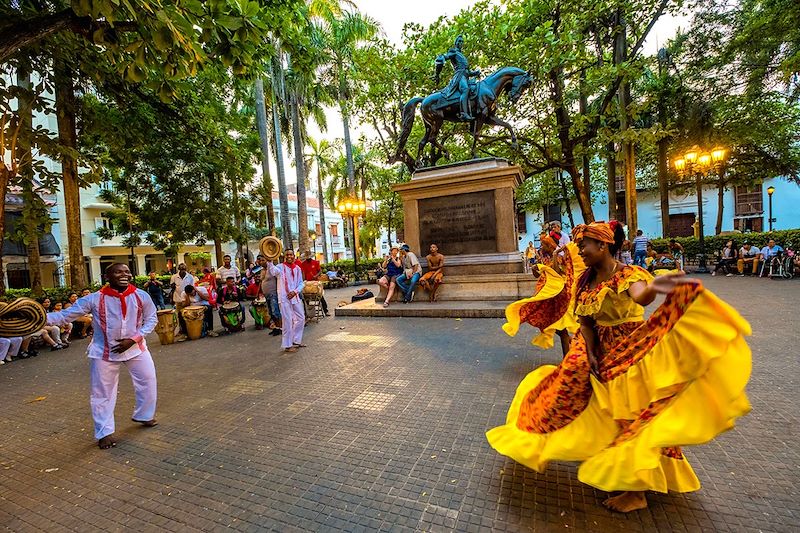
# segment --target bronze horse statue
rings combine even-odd
[[[431,144],[431,154],[428,164],[434,165],[439,157],[448,153],[442,144],[438,142],[437,137],[444,122],[467,122],[460,115],[460,104],[458,98],[447,98],[441,90],[424,98],[420,97],[411,98],[403,107],[401,124],[402,128],[396,152],[390,160],[391,163],[402,161],[408,166],[411,172],[422,166],[424,150],[427,144]],[[517,142],[516,135],[511,125],[496,116],[497,100],[501,94],[507,93],[512,104],[517,102],[521,95],[532,83],[530,74],[522,69],[511,67],[503,67],[481,81],[471,85],[469,102],[475,118],[469,122],[473,140],[471,153],[474,158],[478,135],[484,125],[504,127],[509,133],[513,145]],[[412,158],[405,148],[414,123],[416,107],[421,103],[420,110],[425,126],[425,133],[419,143],[416,159]],[[439,149],[438,155],[434,149]]]

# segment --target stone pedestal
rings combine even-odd
[[[533,279],[523,275],[523,262],[519,252],[514,193],[523,178],[519,167],[500,159],[480,159],[416,171],[409,183],[398,184],[393,187],[401,196],[404,206],[404,233],[406,242],[419,257],[423,267],[431,244],[437,244],[446,261],[444,282],[440,289],[439,298],[443,300],[473,300],[478,299],[507,300],[529,295],[533,286]]]

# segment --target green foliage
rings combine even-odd
[[[745,241],[758,248],[763,248],[770,238],[774,238],[778,244],[785,248],[788,244],[800,248],[800,229],[780,230],[771,232],[751,233],[732,233],[724,235],[717,235],[704,237],[706,256],[718,255],[728,241],[732,239],[737,250],[742,246]],[[683,246],[686,258],[693,259],[700,253],[699,240],[693,237],[679,237],[674,239]],[[669,239],[651,239],[651,243],[657,252],[664,252],[668,249]]]
[[[50,298],[52,302],[66,302],[71,293],[77,293],[79,296],[83,289],[88,288],[93,292],[100,289],[100,285],[94,283],[87,287],[74,288],[68,287],[48,288],[44,288],[44,294],[40,297],[35,296],[30,288],[20,289],[7,289],[2,301],[12,301],[21,297],[33,298],[41,302],[45,297]]]
[[[330,270],[337,271],[340,269],[346,274],[352,278],[354,271],[354,261],[351,259],[340,259],[320,266],[323,273]],[[359,269],[359,278],[364,279],[367,273],[373,271],[384,262],[382,258],[371,258],[369,259],[360,259],[358,263]]]

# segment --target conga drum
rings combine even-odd
[[[186,306],[182,311],[182,315],[186,324],[187,335],[190,340],[197,340],[202,336],[202,332],[205,312],[205,306],[199,305]]]
[[[158,321],[156,329],[161,345],[173,344],[175,342],[174,337],[175,328],[177,325],[177,315],[174,309],[166,309],[157,311],[157,315]]]
[[[265,298],[257,298],[252,302],[251,307],[252,311],[251,313],[258,324],[260,320],[260,325],[264,326],[268,326],[270,322],[270,316],[269,309],[267,302]],[[257,315],[259,318],[255,319]]]
[[[233,301],[227,301],[222,304],[221,315],[224,322],[223,326],[227,327],[230,329],[236,330],[241,326],[240,321],[240,316],[241,308],[239,302]]]

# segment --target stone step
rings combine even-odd
[[[503,318],[505,307],[512,301],[501,301],[473,300],[463,301],[413,302],[406,305],[400,302],[394,303],[384,309],[382,303],[377,303],[372,299],[368,299],[349,304],[335,309],[334,314],[338,317],[354,316],[361,317],[419,317],[442,318]]]

